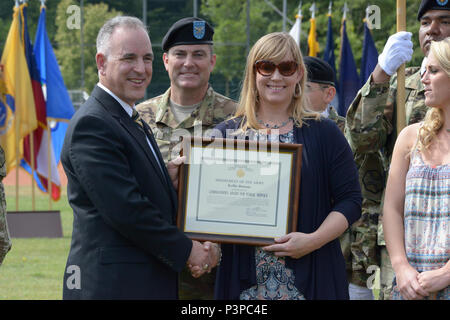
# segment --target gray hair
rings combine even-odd
[[[97,53],[102,53],[108,56],[109,50],[109,41],[111,36],[116,28],[121,27],[131,28],[134,29],[141,28],[147,32],[147,28],[140,19],[130,16],[116,16],[105,23],[101,28],[97,36],[96,45]]]

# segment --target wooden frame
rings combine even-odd
[[[181,154],[186,156],[186,163],[180,167],[179,176],[177,226],[189,237],[194,240],[253,245],[268,245],[274,242],[273,238],[296,231],[299,202],[302,144],[275,143],[230,139],[183,137]]]

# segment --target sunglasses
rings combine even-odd
[[[278,64],[275,64],[274,62],[266,60],[260,60],[256,61],[254,66],[259,74],[263,76],[271,76],[275,71],[275,69],[278,69],[280,74],[284,76],[292,76],[298,69],[298,64],[294,61],[285,61]]]

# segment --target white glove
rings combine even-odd
[[[378,59],[378,63],[383,70],[390,76],[394,74],[401,65],[411,60],[413,52],[413,44],[411,40],[412,33],[404,31],[401,31],[389,37],[384,47],[383,52],[379,55]]]

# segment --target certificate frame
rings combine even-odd
[[[302,144],[296,144],[247,140],[191,137],[182,137],[182,148],[180,154],[186,156],[186,161],[179,169],[177,227],[193,240],[261,246],[272,244],[275,238],[297,230],[297,222],[302,161]],[[227,172],[236,172],[237,179],[231,179]],[[252,177],[248,180],[238,180],[245,175]],[[241,183],[235,181],[246,181]]]

